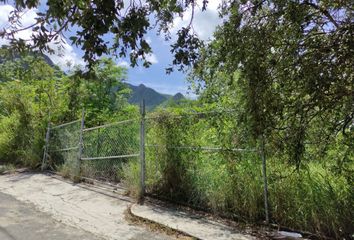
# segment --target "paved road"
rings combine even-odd
[[[28,173],[0,175],[0,240],[42,240],[70,240],[75,239],[86,240],[97,240],[101,239],[112,240],[170,240],[175,239],[162,233],[152,232],[142,226],[137,226],[126,220],[125,215],[128,208],[132,203],[132,199],[119,195],[109,196],[107,191],[100,192],[99,186],[88,187],[83,184],[77,184],[47,175]]]
[[[41,239],[62,240],[82,239],[91,240],[98,240],[102,239],[88,232],[72,227],[57,221],[53,220],[51,216],[45,213],[38,211],[33,204],[21,202],[9,195],[0,192],[0,240],[37,240]]]

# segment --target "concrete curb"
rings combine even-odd
[[[191,239],[200,240],[194,236],[192,236],[188,234],[185,232],[174,229],[164,224],[162,224],[158,222],[153,221],[147,218],[142,217],[133,213],[131,209],[134,204],[131,204],[127,209],[127,213],[126,217],[127,217],[129,221],[133,221],[133,222],[137,221],[144,225],[148,226],[150,228],[155,229],[159,229],[156,231],[161,231],[167,234],[168,235],[178,236],[178,239],[180,236],[184,236],[187,239]],[[139,205],[138,202],[137,205]],[[181,238],[184,239],[185,239],[185,238]]]
[[[152,204],[143,205],[133,204],[131,207],[131,214],[137,217],[145,219],[149,221],[154,222],[161,225],[166,227],[193,237],[197,239],[210,240],[252,240],[257,239],[250,235],[240,233],[228,226],[222,224],[202,217],[198,215],[183,211],[168,208]]]

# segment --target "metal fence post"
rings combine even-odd
[[[266,165],[265,146],[264,137],[262,134],[261,139],[261,146],[260,153],[262,161],[262,168],[263,178],[264,196],[265,219],[265,223],[268,224],[269,224],[269,211],[268,192],[268,185],[267,180]]]
[[[139,200],[142,202],[145,192],[145,100],[143,99],[140,106],[141,121],[140,122],[140,193]]]
[[[50,128],[51,124],[49,120],[46,133],[45,142],[44,151],[42,160],[41,171],[44,171],[46,167],[48,152],[49,143],[50,133]]]
[[[74,180],[79,180],[81,169],[81,161],[83,149],[83,133],[84,127],[85,115],[85,111],[83,108],[82,112],[81,123],[79,137],[78,155],[77,160],[77,165],[75,171],[75,177],[78,178]]]

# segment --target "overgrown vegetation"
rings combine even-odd
[[[259,152],[259,142],[252,141],[252,136],[238,124],[235,111],[208,112],[208,108],[204,108],[205,113],[196,115],[203,110],[197,107],[192,111],[176,107],[153,113],[147,123],[147,154],[146,159],[147,177],[146,181],[149,192],[157,196],[203,208],[218,214],[244,221],[261,222],[265,219],[264,213],[262,167]],[[341,143],[343,138],[340,132],[328,146],[328,151],[315,154],[322,146],[314,144],[307,144],[306,153],[300,170],[290,161],[285,149],[276,148],[271,141],[266,141],[266,150],[271,216],[271,220],[283,226],[315,233],[321,236],[332,236],[337,238],[350,234],[352,230],[354,213],[351,207],[354,203],[354,195],[352,174],[346,174],[353,171],[353,151]],[[132,189],[139,189],[139,162],[130,162],[126,168],[125,173]],[[339,156],[346,156],[346,160],[339,160],[346,162],[345,170],[339,175],[337,165]],[[340,151],[335,150],[339,145],[345,148]],[[335,156],[333,151],[338,151]]]
[[[150,193],[176,201],[204,208],[218,214],[249,222],[259,222],[264,221],[263,186],[259,148],[259,140],[250,133],[251,126],[244,117],[241,89],[235,84],[225,88],[225,94],[216,101],[208,96],[219,88],[209,88],[205,90],[198,101],[185,100],[177,104],[172,102],[164,108],[149,113],[146,123],[146,151],[147,189]],[[61,123],[78,119],[84,107],[87,112],[86,123],[88,127],[125,119],[138,118],[137,107],[129,105],[127,101],[128,93],[124,85],[119,80],[125,71],[114,66],[110,60],[102,60],[89,80],[81,77],[79,73],[65,75],[47,65],[43,60],[32,56],[0,64],[0,68],[12,69],[1,77],[0,92],[1,90],[0,158],[2,163],[38,167],[41,162],[45,131],[50,116],[52,123]],[[324,135],[319,134],[321,120],[316,118],[308,126],[300,166],[293,159],[293,149],[280,142],[283,132],[268,132],[266,136],[266,155],[268,163],[268,173],[271,220],[281,225],[297,229],[309,231],[325,236],[345,236],[351,233],[353,224],[354,214],[352,208],[354,204],[353,177],[353,154],[351,129],[341,132],[332,132],[326,140],[326,145],[316,144],[316,140]],[[118,154],[127,154],[136,153],[138,148],[137,124],[117,126],[85,133],[86,156],[103,156],[101,150],[107,155]],[[139,163],[135,158],[124,162],[98,161],[82,165],[82,175],[100,179],[104,177],[118,181],[122,178],[129,188],[132,195],[139,195],[140,168]],[[63,156],[52,154],[50,161],[57,161],[57,170],[67,177],[72,177],[78,152],[74,150]],[[58,134],[72,134],[75,138],[65,140],[65,148],[77,144],[80,122],[76,122],[75,128],[62,132],[58,130]],[[111,140],[118,141],[115,145],[110,146]],[[126,148],[127,140],[131,148]],[[65,158],[73,160],[64,162]]]
[[[16,167],[13,164],[9,163],[11,164],[1,165],[0,166],[0,174],[9,173],[13,173],[16,171]]]
[[[59,70],[48,65],[40,55],[36,54],[18,56],[14,59],[11,50],[3,48],[0,53],[3,60],[0,66],[0,158],[1,162],[27,166],[33,168],[38,167],[41,162],[43,153],[44,137],[49,120],[54,124],[80,119],[83,108],[86,112],[86,126],[90,126],[136,116],[136,107],[128,104],[129,89],[121,82],[125,75],[125,69],[114,65],[112,60],[104,59],[95,65],[94,70],[89,76],[84,76],[79,70],[69,74],[65,74]]]
[[[241,1],[227,0],[219,8],[223,22],[217,29],[212,40],[203,43],[193,31],[193,13],[190,25],[177,31],[177,42],[170,47],[174,55],[173,64],[181,67],[190,66],[190,84],[199,95],[198,100],[167,103],[166,109],[153,112],[147,122],[147,183],[148,191],[174,200],[200,206],[216,212],[247,221],[262,221],[264,217],[261,166],[259,154],[260,139],[264,139],[267,159],[271,220],[278,224],[336,238],[352,236],[354,223],[354,163],[353,22],[353,9],[351,1],[330,1],[300,0],[296,1],[260,0]],[[138,116],[136,107],[127,103],[128,92],[122,80],[126,71],[114,65],[113,61],[99,58],[102,54],[129,55],[133,67],[139,59],[145,60],[152,50],[144,36],[151,25],[149,19],[154,19],[159,31],[169,38],[168,30],[176,15],[194,9],[198,1],[142,1],[120,14],[124,7],[124,1],[106,1],[91,5],[80,1],[62,3],[58,0],[48,2],[47,10],[37,18],[32,30],[33,48],[49,50],[48,43],[72,25],[82,28],[70,40],[84,49],[84,59],[89,62],[90,72],[76,71],[67,75],[47,65],[34,55],[12,61],[3,61],[0,66],[0,158],[2,162],[37,167],[40,162],[45,131],[49,118],[56,124],[79,118],[82,107],[87,110],[87,127]],[[124,177],[133,194],[138,192],[139,174],[139,162],[129,161],[113,173]],[[20,25],[13,24],[12,28],[0,34],[10,39],[13,46],[22,51],[28,47],[26,42],[13,38],[22,30]],[[12,22],[17,22],[24,7],[35,8],[40,2],[19,0],[14,3],[16,9],[12,14]],[[108,33],[115,35],[112,42],[102,38]],[[87,172],[93,172],[103,166],[94,164]],[[209,1],[203,0],[201,5],[204,11]],[[62,166],[62,172],[70,172],[66,166]],[[149,62],[144,61],[144,66],[149,66]],[[93,148],[99,149],[96,141]],[[58,23],[65,23],[58,29]]]

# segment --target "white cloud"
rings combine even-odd
[[[155,54],[153,53],[149,53],[144,55],[146,60],[150,62],[152,64],[157,64],[158,62],[158,60]],[[141,60],[144,58],[141,56],[139,56],[138,59]],[[134,50],[130,51],[133,53],[136,51]]]
[[[36,18],[38,16],[36,12],[36,9],[28,9],[24,11],[26,12],[24,13],[26,14],[22,15],[21,20],[21,24],[24,26],[28,26],[32,24],[36,23],[35,17]]]
[[[146,55],[146,60],[150,62],[152,64],[157,64],[158,62],[158,60],[155,54],[151,53],[150,53]]]
[[[119,61],[118,61],[117,65],[122,67],[129,68],[130,66],[130,65],[127,61],[121,60]]]
[[[6,23],[8,20],[8,15],[9,15],[11,11],[13,11],[14,8],[10,5],[1,5],[0,8],[0,25],[3,27],[2,25]]]
[[[146,40],[146,42],[150,45],[152,42],[152,40],[148,35],[145,40]]]
[[[73,66],[78,65],[83,67],[85,64],[84,60],[75,52],[72,46],[68,44],[66,40],[64,38],[64,43],[60,46],[53,43],[48,44],[50,47],[55,50],[55,54],[48,54],[51,60],[63,70],[66,71],[73,67]]]
[[[55,54],[47,54],[53,62],[64,70],[68,70],[70,66],[77,65],[85,66],[85,63],[82,58],[78,55],[70,44],[64,38],[61,46],[56,44],[53,42],[49,43],[49,45],[54,51],[55,49]],[[2,27],[1,31],[5,28],[9,28],[8,19],[10,12],[14,10],[13,6],[7,4],[5,5],[0,5],[0,26]],[[26,27],[36,22],[35,18],[38,16],[35,9],[26,9],[21,17],[21,21],[22,27]],[[16,39],[22,39],[26,40],[30,39],[30,38],[33,33],[31,29],[26,29],[28,30],[21,31],[15,34]],[[0,39],[0,45],[7,44],[10,42],[6,39]]]
[[[222,2],[222,0],[214,0],[209,2],[205,11],[202,11],[202,4],[203,0],[197,0],[197,4],[194,10],[193,27],[196,34],[203,40],[207,40],[212,39],[213,32],[214,32],[216,27],[223,21],[219,18],[218,7]],[[176,16],[173,22],[173,25],[171,29],[172,36],[174,36],[180,28],[188,26],[190,22],[192,15],[192,9],[190,8],[184,13],[183,17]]]

